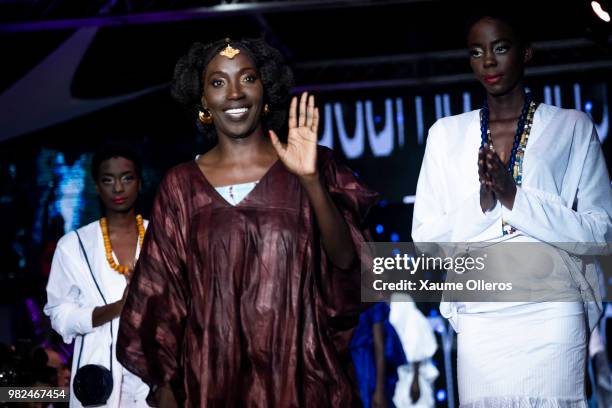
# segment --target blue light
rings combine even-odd
[[[398,242],[400,239],[399,234],[394,232],[393,232],[390,237],[391,241],[394,242]]]
[[[388,203],[387,200],[380,200],[379,202],[379,206],[382,208],[386,207]]]
[[[376,231],[378,234],[382,234],[384,232],[384,228],[383,225],[379,224],[376,227]]]
[[[376,115],[374,118],[374,120],[376,124],[380,124],[382,120],[382,117],[380,115]]]
[[[593,106],[592,102],[588,101],[587,101],[584,106],[585,112],[590,113],[592,110]]]
[[[437,309],[431,309],[429,312],[429,316],[432,317],[437,317],[439,314]]]
[[[436,394],[436,398],[438,402],[442,402],[446,400],[447,395],[445,390],[438,390]]]

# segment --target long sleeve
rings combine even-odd
[[[179,190],[181,181],[171,171],[162,182],[154,202],[151,218],[137,266],[134,272],[126,302],[121,316],[117,348],[117,359],[129,370],[137,375],[154,390],[161,385],[177,379],[180,375],[181,356],[184,331],[184,324],[190,297],[186,279],[186,230],[189,224],[184,205],[184,200]]]
[[[419,362],[433,357],[438,347],[432,328],[429,322],[416,306],[412,300],[407,295],[400,293],[392,295],[389,320],[395,329],[402,343],[406,357],[409,362]]]
[[[54,254],[47,289],[47,303],[44,308],[44,313],[50,317],[53,329],[58,332],[66,343],[71,343],[75,336],[89,333],[93,330],[92,323],[92,312],[96,306],[87,299],[79,285],[79,276],[86,276],[81,269],[88,267],[80,262],[81,257],[77,254],[68,254],[70,248],[76,239],[70,236],[75,234],[71,233],[61,239]]]
[[[572,171],[571,167],[581,168],[574,203],[574,209],[569,207],[556,195],[530,187],[518,188],[513,208],[510,210],[504,207],[502,213],[503,219],[519,230],[543,242],[563,243],[565,249],[577,254],[593,254],[606,252],[612,239],[612,191],[603,153],[594,126],[590,122],[590,128],[584,129],[577,125],[575,132],[587,131],[590,136],[587,142],[582,144],[583,148],[569,164],[567,172]],[[580,143],[573,142],[579,146],[573,148],[580,149]]]
[[[462,199],[456,200],[454,196],[448,206],[445,205],[449,191],[448,181],[444,173],[450,171],[465,171],[465,169],[449,169],[448,161],[444,159],[449,147],[445,143],[443,138],[448,130],[439,120],[430,129],[417,186],[413,217],[412,236],[414,242],[451,242],[464,241],[468,239],[477,241],[495,237],[501,230],[501,225],[499,221],[501,206],[497,205],[493,210],[483,213],[480,206],[480,195],[477,183],[472,192]],[[477,162],[475,158],[473,165],[477,171]]]
[[[348,167],[339,164],[333,159],[331,151],[319,148],[322,158],[323,178],[328,188],[333,201],[347,225],[359,261],[346,271],[333,266],[330,262],[322,261],[322,287],[325,294],[326,302],[329,307],[328,314],[332,316],[339,315],[346,311],[357,312],[361,310],[360,271],[361,262],[368,262],[363,257],[366,252],[366,242],[370,240],[366,225],[366,217],[369,211],[378,199],[378,194],[361,183]],[[326,258],[323,249],[320,256],[324,259]]]

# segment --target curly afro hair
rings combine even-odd
[[[262,39],[249,39],[233,40],[223,39],[206,45],[198,42],[192,44],[187,54],[180,58],[175,67],[171,89],[172,97],[186,108],[195,119],[198,129],[209,139],[216,140],[217,136],[214,124],[204,125],[197,118],[198,112],[203,108],[201,102],[203,94],[203,79],[206,68],[210,62],[228,43],[233,47],[245,52],[254,62],[262,82],[264,91],[264,103],[268,103],[269,113],[261,118],[264,130],[272,129],[280,136],[286,120],[290,97],[290,90],[293,85],[293,74],[280,52]]]

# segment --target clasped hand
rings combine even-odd
[[[514,179],[509,173],[504,162],[505,156],[503,152],[501,153],[502,157],[498,156],[486,143],[479,151],[478,164],[478,169],[480,184],[480,202],[482,211],[485,212],[490,210],[495,207],[497,200],[508,209],[512,209],[517,189]]]

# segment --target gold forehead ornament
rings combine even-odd
[[[220,55],[226,57],[230,59],[232,59],[241,52],[239,51],[241,50],[231,47],[232,46],[228,43],[224,49],[220,52]]]

